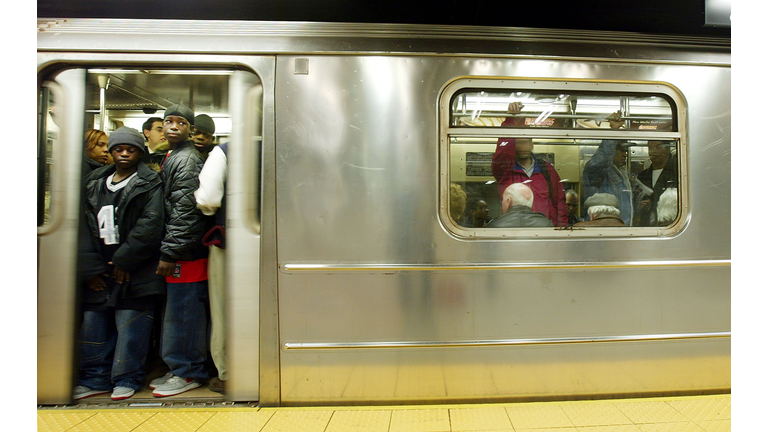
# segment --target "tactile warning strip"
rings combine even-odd
[[[96,409],[62,408],[54,409],[42,408],[37,410],[37,429],[42,432],[129,431],[210,432],[214,431],[295,432],[506,432],[727,432],[731,430],[731,395],[701,396],[615,400],[428,406],[269,408],[118,408]]]

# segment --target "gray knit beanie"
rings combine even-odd
[[[144,139],[143,135],[133,128],[123,126],[112,132],[108,138],[108,151],[110,152],[116,145],[129,145],[139,148],[143,153],[144,149]]]

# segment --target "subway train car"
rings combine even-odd
[[[227,187],[227,344],[229,364],[226,401],[255,401],[264,406],[476,402],[721,393],[730,393],[731,48],[730,39],[595,31],[425,25],[91,19],[39,19],[37,38],[38,151],[37,230],[37,403],[70,404],[77,370],[78,295],[77,252],[84,130],[92,128],[110,132],[121,126],[136,127],[178,102],[214,118],[217,143],[230,142]],[[535,207],[555,209],[550,226],[486,226],[510,210],[503,193],[516,166],[502,163],[504,154],[535,163],[527,168],[549,173],[543,184],[530,181]],[[587,220],[587,198],[604,191],[630,202],[620,213],[623,227],[567,224],[565,189],[578,196],[569,208]]]

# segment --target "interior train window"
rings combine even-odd
[[[658,83],[573,82],[476,79],[460,79],[447,86],[440,102],[441,160],[441,217],[446,227],[456,235],[467,237],[617,236],[668,235],[680,229],[686,204],[684,179],[684,100],[673,87]]]

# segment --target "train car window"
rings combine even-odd
[[[594,91],[598,83],[546,83],[492,80],[460,80],[448,86],[441,102],[441,187],[442,195],[441,217],[447,229],[460,236],[479,238],[511,237],[668,235],[679,230],[683,219],[684,189],[682,185],[684,153],[681,125],[683,98],[672,88],[657,85],[599,83],[606,91]],[[581,85],[584,91],[573,91]],[[489,85],[478,89],[480,83]]]

